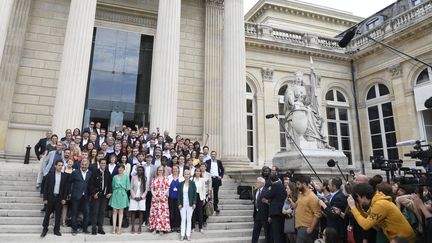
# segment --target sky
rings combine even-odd
[[[302,0],[302,2],[305,2],[323,6],[345,11],[353,13],[354,15],[366,18],[396,1],[397,0],[360,0],[362,1],[356,0]],[[244,0],[245,13],[259,0]],[[293,0],[291,1],[297,1]]]

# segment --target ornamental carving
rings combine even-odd
[[[388,68],[391,73],[392,77],[395,78],[400,77],[402,74],[402,69],[400,64],[395,64],[397,65],[394,65]]]
[[[262,68],[261,71],[262,77],[264,81],[272,81],[273,79],[273,74],[274,70],[267,68]]]
[[[211,6],[218,7],[223,7],[224,3],[224,0],[206,0],[206,4]]]
[[[156,28],[157,24],[157,20],[156,17],[139,15],[134,15],[130,13],[116,12],[118,11],[107,9],[97,9],[96,14],[96,19],[101,20],[112,22],[120,23],[139,26],[151,28]]]

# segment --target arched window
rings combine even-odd
[[[253,91],[253,90],[247,82],[246,84],[246,105],[247,127],[247,149],[248,157],[251,162],[255,162],[256,156],[256,145],[255,140],[256,140],[255,136],[256,132],[255,133],[256,127],[256,120],[255,95]]]
[[[432,68],[426,68],[418,75],[415,83],[414,92],[416,103],[416,107],[418,115],[419,124],[420,132],[422,139],[426,139],[428,143],[432,142],[432,109],[425,109],[424,104],[425,100],[432,96],[431,92],[432,90]]]
[[[386,159],[392,159],[390,160],[398,159],[398,150],[396,146],[396,137],[395,126],[393,117],[392,104],[389,98],[389,90],[384,84],[376,84],[370,88],[367,94],[366,101],[369,125],[371,143],[372,145],[373,156],[382,156]]]
[[[284,106],[284,95],[287,88],[287,85],[284,85],[279,89],[278,94],[279,97],[278,102],[278,106],[279,120],[281,120],[283,124],[285,119]],[[287,142],[284,129],[283,128],[279,126],[279,130],[280,146],[280,150],[282,151],[286,151],[287,143]]]
[[[351,165],[353,160],[352,146],[351,137],[351,131],[349,111],[349,104],[346,100],[345,96],[338,90],[332,89],[327,92],[325,97],[326,99],[326,112],[328,133],[329,145],[335,148],[344,152],[348,159],[348,164]]]

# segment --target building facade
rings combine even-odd
[[[319,77],[320,83],[318,96],[330,145],[345,152],[353,168],[361,168],[362,162],[368,161],[370,155],[382,155],[388,159],[401,158],[410,148],[395,147],[396,141],[419,138],[430,141],[432,137],[432,113],[421,105],[432,90],[432,71],[424,66],[398,55],[367,39],[366,35],[378,39],[428,63],[432,63],[431,24],[432,6],[430,1],[401,0],[367,19],[363,19],[342,11],[296,1],[274,0],[261,0],[243,17],[243,0],[38,0],[6,0],[1,3],[0,28],[0,154],[23,154],[27,145],[33,145],[49,129],[62,136],[66,128],[86,127],[90,120],[101,121],[104,127],[113,130],[121,124],[147,126],[152,130],[160,129],[201,141],[217,151],[222,158],[236,166],[270,164],[274,155],[287,146],[277,121],[264,119],[266,114],[283,114],[283,95],[288,84],[293,81],[295,72],[302,70],[306,83],[312,71]],[[345,30],[358,23],[361,31],[345,49],[336,45]]]

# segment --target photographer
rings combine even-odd
[[[348,197],[347,201],[354,217],[360,226],[365,230],[375,227],[382,229],[387,238],[391,240],[399,236],[404,237],[410,240],[410,242],[415,242],[416,236],[408,222],[394,203],[392,202],[391,197],[386,195],[379,191],[374,194],[373,188],[368,184],[359,184],[354,186],[352,194]],[[363,206],[367,206],[371,206],[366,214],[361,208]]]

